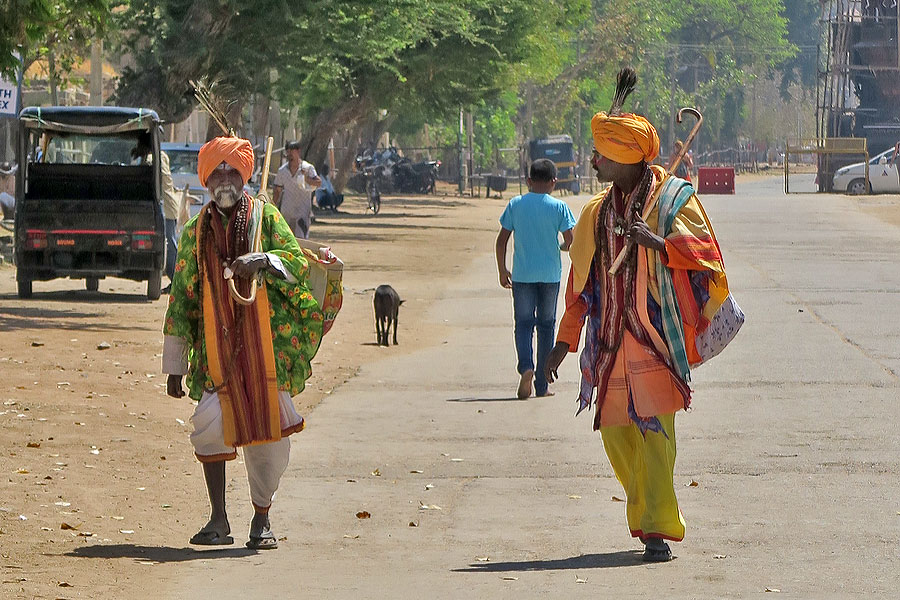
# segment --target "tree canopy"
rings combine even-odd
[[[668,139],[677,134],[670,117],[679,106],[696,105],[708,116],[704,139],[709,144],[728,144],[748,134],[749,100],[756,85],[779,86],[785,98],[791,85],[809,93],[814,84],[817,66],[811,52],[821,35],[818,0],[633,0],[624,3],[605,0],[315,0],[71,0],[62,4],[46,0],[11,0],[0,7],[0,68],[8,75],[17,65],[12,52],[34,58],[52,50],[60,57],[76,57],[94,34],[114,33],[114,51],[129,57],[118,81],[116,102],[149,106],[171,121],[183,120],[195,106],[190,80],[210,81],[215,94],[230,107],[238,128],[251,98],[275,103],[302,123],[304,143],[311,154],[323,153],[328,139],[339,129],[371,141],[387,126],[410,133],[429,123],[436,139],[454,140],[461,108],[475,113],[476,144],[483,155],[520,143],[526,136],[568,132],[587,145],[591,114],[608,106],[617,70],[628,63],[638,69],[639,85],[628,107],[648,116]]]

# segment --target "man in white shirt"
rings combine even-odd
[[[280,167],[273,184],[274,192],[273,200],[288,223],[297,238],[307,238],[309,232],[312,207],[312,191],[321,184],[321,180],[312,164],[302,160],[300,156],[300,141],[291,141],[285,144],[285,152],[288,162]]]

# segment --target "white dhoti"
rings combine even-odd
[[[264,509],[270,506],[282,476],[288,465],[290,452],[290,439],[286,436],[279,441],[246,446],[242,449],[250,490],[251,500],[256,507]],[[202,397],[190,419],[195,431],[189,436],[197,457],[203,463],[236,459],[237,448],[225,445],[221,406],[217,393],[204,392]],[[290,431],[304,422],[301,416],[297,413],[290,396],[287,392],[279,391],[279,401],[282,431]]]

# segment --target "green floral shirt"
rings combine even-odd
[[[321,343],[323,324],[323,314],[308,288],[309,266],[294,235],[277,208],[267,202],[263,210],[262,251],[279,257],[287,271],[298,281],[292,284],[266,272],[265,279],[269,302],[278,387],[294,396],[302,392],[311,373],[311,362]],[[187,347],[189,368],[186,381],[191,399],[200,400],[204,390],[214,387],[208,368],[201,301],[201,283],[198,268],[196,246],[196,224],[199,217],[195,216],[185,225],[179,244],[174,277],[163,329],[164,335],[180,337]]]

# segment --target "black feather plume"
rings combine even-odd
[[[633,91],[637,82],[637,76],[635,70],[631,67],[623,67],[617,75],[617,83],[611,107],[608,114],[611,115],[618,115],[622,113],[622,108],[626,99]]]

